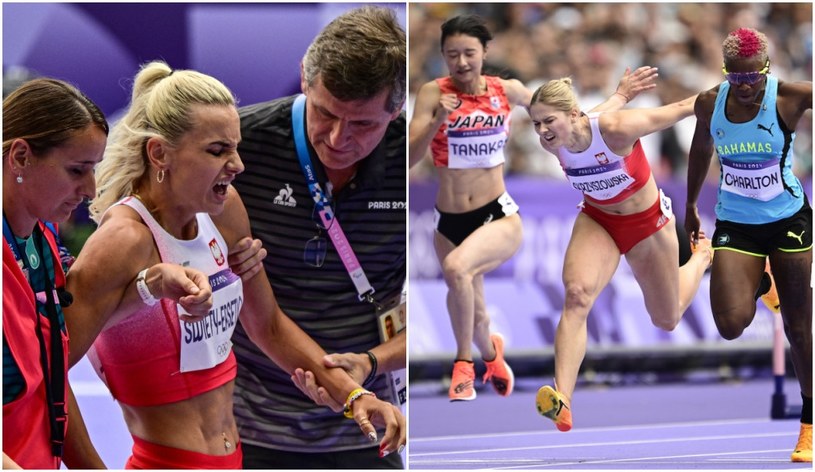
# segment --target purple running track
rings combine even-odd
[[[538,415],[534,401],[536,391],[546,380],[521,379],[515,393],[504,399],[489,389],[480,388],[476,401],[450,403],[441,384],[410,386],[408,466],[411,470],[432,469],[707,469],[811,469],[811,464],[790,463],[790,455],[797,440],[799,425],[798,420],[771,420],[769,412],[773,384],[771,380],[718,383],[599,387],[579,387],[573,398],[574,429],[567,433],[557,432],[550,420]],[[790,404],[800,404],[799,388],[792,378],[784,386]]]

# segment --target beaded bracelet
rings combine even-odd
[[[370,385],[376,375],[378,366],[378,362],[376,357],[371,351],[367,351],[366,353],[369,359],[371,366],[371,370],[368,376],[363,383],[363,385]]]
[[[347,418],[352,419],[353,417],[352,405],[354,401],[364,395],[370,395],[376,397],[375,393],[374,393],[363,388],[356,388],[349,394],[346,401],[344,405],[343,415]]]

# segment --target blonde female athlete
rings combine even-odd
[[[522,229],[518,206],[507,191],[504,182],[504,146],[508,138],[511,108],[517,105],[528,107],[532,93],[520,82],[482,74],[488,42],[492,37],[481,18],[470,14],[449,19],[441,26],[441,51],[451,75],[425,83],[418,92],[410,125],[409,149],[411,167],[425,157],[429,148],[439,176],[439,190],[436,200],[434,245],[448,287],[447,306],[457,346],[449,395],[451,401],[471,400],[475,398],[472,344],[476,345],[488,367],[482,381],[490,381],[497,392],[504,397],[512,393],[514,381],[512,370],[503,358],[504,340],[500,333],[491,333],[484,297],[484,275],[498,267],[516,252],[522,240]],[[627,70],[616,93],[597,109],[619,109],[640,92],[652,88],[657,69],[644,66],[631,74]]]

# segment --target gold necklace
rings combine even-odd
[[[132,196],[139,200],[145,208],[148,208],[146,203],[138,193],[132,193]]]

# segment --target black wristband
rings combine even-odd
[[[363,385],[369,385],[373,380],[376,375],[378,366],[378,361],[374,354],[370,351],[366,351],[371,365],[371,370],[368,376],[363,383]]]

